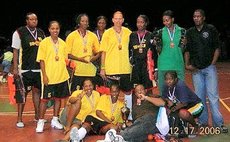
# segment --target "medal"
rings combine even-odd
[[[139,48],[139,53],[143,53],[143,48]]]
[[[57,61],[59,60],[59,56],[57,54],[55,57],[56,62]]]
[[[122,45],[120,43],[118,46],[119,51],[120,50],[122,49]]]
[[[170,47],[173,48],[174,47],[174,43],[172,42],[170,42]]]
[[[87,48],[84,48],[83,51],[85,53],[87,53]]]

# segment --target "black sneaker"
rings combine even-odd
[[[223,126],[220,126],[221,133],[228,133],[228,128],[226,126],[222,125]]]

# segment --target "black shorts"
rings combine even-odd
[[[58,98],[65,98],[69,96],[70,96],[69,86],[69,82],[68,81],[64,81],[64,82],[56,84],[49,85],[45,86],[45,85],[42,86],[42,90],[41,99],[45,99]]]
[[[84,122],[91,124],[92,130],[95,134],[100,134],[100,132],[101,128],[109,124],[108,122],[104,121],[102,121],[90,115],[88,115],[85,120]]]
[[[39,89],[40,91],[41,89],[41,79],[40,72],[27,71],[27,72],[22,73],[22,78],[24,85],[24,86],[26,90],[26,91],[30,91],[30,87],[32,86]]]
[[[120,78],[120,80],[119,81],[115,80],[110,80],[112,84],[113,83],[118,83],[120,87],[121,90],[125,92],[129,92],[132,91],[133,87],[131,81],[131,79],[130,74],[122,74],[118,75],[108,75],[111,77],[115,76],[116,77]]]

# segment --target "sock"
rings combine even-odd
[[[78,131],[80,140],[81,140],[86,136],[87,132],[85,128],[83,127],[81,127]]]
[[[58,117],[57,116],[53,116],[53,120],[58,120]]]
[[[128,95],[125,94],[125,101],[127,102],[127,106],[130,110],[130,113],[128,119],[131,120],[132,120],[132,94]]]

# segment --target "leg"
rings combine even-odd
[[[222,115],[219,110],[219,102],[218,85],[218,80],[216,68],[214,65],[212,65],[205,69],[206,73],[206,89],[207,95],[209,99],[210,105],[210,110],[211,110],[213,126],[216,127],[221,127],[219,126],[223,125],[223,119]]]
[[[192,74],[193,83],[195,90],[196,95],[201,99],[204,106],[204,110],[203,111],[199,117],[198,120],[199,123],[203,125],[208,125],[208,110],[206,102],[206,97],[205,93],[206,95],[205,86],[205,81],[204,76],[202,70],[200,70]]]
[[[38,120],[40,112],[39,113],[40,108],[39,110],[40,100],[40,90],[37,88],[33,86],[32,89],[32,96],[35,112],[35,119]]]

